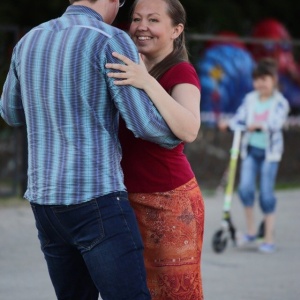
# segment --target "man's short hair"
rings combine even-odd
[[[75,2],[83,1],[81,0],[69,0],[69,1],[71,5]],[[97,1],[98,0],[87,0],[92,3],[93,3]]]

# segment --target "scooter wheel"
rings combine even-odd
[[[262,221],[259,226],[257,233],[257,238],[264,238],[265,232],[265,225],[264,221]]]
[[[224,236],[224,230],[220,229],[213,235],[212,244],[213,249],[216,253],[220,253],[224,251],[227,245],[227,238],[228,237]]]

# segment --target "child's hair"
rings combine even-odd
[[[277,63],[273,58],[262,58],[257,64],[257,65],[252,74],[253,79],[254,79],[268,75],[274,77],[272,78],[276,78],[278,74]]]

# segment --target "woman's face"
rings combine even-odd
[[[161,60],[173,51],[173,40],[181,33],[180,28],[172,26],[172,22],[167,12],[167,5],[165,1],[161,0],[139,0],[133,12],[132,21],[129,32],[138,49],[139,52],[143,54],[149,59]]]

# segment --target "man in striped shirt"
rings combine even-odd
[[[14,49],[10,68],[3,90],[0,103],[1,116],[10,126],[26,126],[28,137],[28,186],[24,197],[30,201],[35,218],[42,250],[46,259],[50,276],[58,299],[98,299],[99,291],[103,299],[151,299],[146,284],[142,253],[143,247],[133,212],[129,204],[120,165],[121,153],[118,137],[118,119],[120,114],[127,126],[136,136],[159,144],[167,148],[173,148],[180,142],[172,133],[152,103],[144,92],[131,86],[116,86],[107,75],[106,63],[117,62],[111,52],[119,52],[137,63],[139,59],[136,48],[128,35],[122,31],[110,25],[124,1],[114,0],[70,0],[70,5],[61,17],[42,24],[33,29],[20,40]]]

